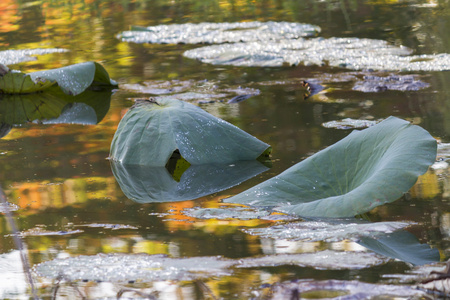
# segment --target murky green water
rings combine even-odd
[[[445,1],[414,2],[376,1],[171,1],[38,1],[4,0],[0,6],[0,49],[65,48],[70,52],[38,56],[36,61],[9,66],[27,72],[95,60],[102,63],[109,73],[121,86],[112,95],[109,110],[98,125],[52,124],[30,123],[15,127],[0,142],[0,181],[9,201],[20,208],[13,213],[23,237],[23,243],[32,265],[59,258],[106,253],[127,253],[166,254],[172,258],[215,256],[236,260],[271,255],[312,253],[327,250],[374,254],[356,241],[290,241],[252,235],[242,229],[275,225],[278,221],[259,219],[198,219],[184,215],[183,210],[195,207],[218,208],[221,199],[238,193],[280,173],[299,161],[348,135],[351,130],[324,128],[324,122],[346,118],[375,120],[394,115],[420,125],[443,143],[450,143],[450,72],[414,72],[431,87],[417,91],[390,91],[371,93],[352,91],[352,82],[326,82],[326,92],[305,99],[297,81],[332,77],[351,72],[345,69],[314,66],[280,67],[241,67],[209,65],[183,57],[183,52],[199,45],[172,45],[122,43],[116,35],[133,25],[148,26],[163,24],[195,22],[282,21],[307,23],[320,26],[322,37],[352,37],[378,39],[413,49],[415,54],[449,53],[450,4]],[[259,89],[260,93],[238,104],[220,102],[199,104],[207,111],[234,124],[273,147],[272,168],[230,189],[191,201],[141,204],[131,201],[123,193],[112,172],[108,157],[111,140],[122,116],[140,94],[123,88],[124,84],[174,80],[200,82],[204,80],[222,87]],[[340,267],[338,263],[323,267],[294,262],[231,268],[228,274],[217,274],[196,279],[183,277],[179,280],[114,283],[77,281],[73,284],[35,276],[39,297],[51,299],[57,290],[57,298],[113,298],[123,289],[139,290],[141,294],[126,292],[122,297],[135,298],[151,294],[158,299],[203,299],[211,296],[224,299],[258,299],[272,285],[288,280],[357,280],[369,283],[396,283],[389,274],[403,274],[412,268],[411,264],[377,254],[381,261],[365,267]],[[369,212],[366,217],[372,221],[398,221],[415,222],[405,230],[421,243],[439,251],[442,262],[448,258],[450,229],[448,166],[427,172],[405,197]],[[29,297],[30,293],[6,218],[1,216],[0,297],[12,299]],[[261,84],[269,81],[281,84]]]

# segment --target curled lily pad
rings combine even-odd
[[[417,180],[418,176],[426,172],[429,166],[436,160],[436,140],[426,131],[420,127],[395,117],[390,117],[381,123],[361,131],[354,131],[344,139],[297,164],[280,174],[246,191],[224,200],[228,202],[257,206],[271,206],[282,212],[303,216],[314,217],[329,217],[333,218],[354,216],[371,210],[376,207],[396,200],[411,188]]]
[[[110,158],[114,161],[124,164],[141,165],[145,166],[164,167],[175,151],[179,151],[182,157],[192,165],[209,164],[226,164],[238,161],[255,160],[262,155],[270,152],[270,146],[231,124],[214,116],[191,104],[168,97],[139,101],[124,115],[115,134],[111,145]]]
[[[288,39],[270,42],[270,41],[212,45],[186,51],[183,55],[189,58],[196,59],[206,63],[218,65],[251,66],[258,66],[277,67],[285,64],[292,65],[326,65],[356,70],[370,69],[375,70],[404,71],[439,71],[450,70],[450,54],[445,53],[424,55],[409,55],[413,52],[405,47],[391,45],[384,40],[349,38],[314,38],[310,39]]]
[[[146,27],[133,27],[132,30],[123,32],[118,36],[122,41],[139,43],[177,44],[182,43],[187,44],[210,43],[212,44],[238,42],[277,40],[284,38],[290,39],[308,36],[313,36],[320,32],[320,27],[308,24],[281,22],[263,22],[255,21],[253,22],[219,23],[178,24],[162,25]]]
[[[168,170],[164,167],[153,167],[115,163],[112,163],[112,171],[124,194],[130,199],[140,203],[163,202],[192,200],[200,197],[218,192],[232,187],[269,169],[257,160],[252,161],[242,161],[231,164],[213,164],[193,165],[189,166],[182,174],[170,174]]]
[[[44,79],[54,81],[56,81],[63,92],[69,95],[78,95],[92,85],[117,86],[116,82],[110,79],[109,75],[103,66],[95,62],[86,62],[50,70],[34,72],[29,74],[30,76],[35,82]]]

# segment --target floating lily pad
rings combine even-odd
[[[160,167],[164,167],[174,152],[178,151],[185,160],[194,165],[207,164],[226,164],[238,161],[254,160],[270,151],[270,146],[229,123],[213,116],[192,104],[167,97],[147,101],[139,101],[127,112],[121,121],[115,134],[111,145],[110,158],[114,161],[124,164]]]
[[[322,123],[322,126],[326,128],[345,129],[360,129],[370,127],[380,122],[381,120],[374,121],[372,120],[365,120],[357,119],[345,118],[345,119],[333,121]]]
[[[319,221],[310,221],[291,223],[263,228],[253,228],[243,229],[244,232],[252,235],[256,235],[267,238],[295,241],[312,241],[335,242],[346,240],[357,241],[364,237],[375,237],[401,229],[411,225],[411,223],[403,222],[387,222],[365,223],[358,223],[349,221],[351,222],[334,223]]]
[[[61,53],[68,52],[68,50],[59,48],[51,48],[47,49],[34,49],[16,50],[12,50],[0,51],[0,64],[10,65],[15,64],[22,62],[31,61],[36,60],[35,55],[41,55],[55,53]]]
[[[55,279],[63,279],[67,281],[76,281],[80,280],[89,281],[102,281],[117,283],[163,281],[169,280],[178,281],[186,281],[204,278],[229,275],[231,272],[228,268],[237,263],[232,260],[228,260],[218,257],[170,258],[164,255],[128,254],[98,254],[91,256],[80,256],[61,259],[56,259],[38,264],[34,268],[35,272],[40,276]]]
[[[184,210],[183,213],[188,216],[197,218],[202,219],[217,219],[221,220],[232,219],[242,220],[259,219],[266,216],[270,215],[270,211],[256,210],[247,208],[239,207],[230,207],[226,208],[189,208]]]
[[[8,94],[24,94],[35,93],[47,89],[57,82],[53,80],[48,80],[44,78],[36,78],[36,80],[33,80],[30,75],[25,74],[21,72],[15,71],[10,71],[0,77],[0,92]]]
[[[414,297],[425,297],[426,293],[411,286],[376,284],[367,283],[356,281],[330,280],[322,281],[301,280],[303,281],[277,283],[272,287],[270,295],[266,299],[292,299],[292,295],[298,295],[300,290],[302,297],[314,299],[334,299],[345,300],[368,299],[395,299],[408,297],[414,299]]]
[[[179,44],[195,44],[208,43],[212,44],[238,42],[278,40],[283,38],[290,39],[295,39],[300,37],[313,36],[320,32],[320,27],[308,24],[281,22],[261,22],[255,21],[253,22],[219,23],[205,23],[191,24],[193,23],[163,25],[144,27],[134,27],[132,30],[123,32],[117,37],[123,41],[138,43]]]
[[[227,44],[213,45],[189,50],[183,53],[185,57],[216,65],[253,66],[278,67],[284,65],[325,65],[356,70],[364,70],[368,69],[394,71],[439,71],[450,70],[450,54],[445,53],[425,55],[409,55],[413,52],[405,47],[394,46],[383,40],[351,38],[313,38],[311,39],[283,40]]]
[[[436,160],[436,140],[425,130],[406,121],[394,117],[390,117],[381,123],[361,131],[354,131],[344,139],[297,164],[277,176],[224,201],[254,206],[271,206],[282,212],[305,217],[349,217],[364,213],[376,207],[396,200],[411,188],[417,180],[418,176],[426,172],[429,166]]]
[[[124,194],[131,200],[141,203],[160,202],[181,201],[190,200],[221,191],[232,187],[269,169],[258,161],[252,161],[242,161],[231,164],[215,164],[193,165],[189,166],[185,172],[175,177],[179,177],[178,182],[174,177],[165,167],[148,167],[136,165],[126,165],[112,162],[112,171]]]
[[[418,79],[417,80],[417,76],[411,75],[393,75],[385,76],[365,75],[362,81],[357,81],[352,89],[363,92],[381,92],[389,90],[408,91],[415,91],[427,88],[431,85]]]
[[[305,267],[310,267],[318,269],[340,270],[343,269],[361,269],[380,265],[386,263],[388,260],[382,257],[369,252],[336,251],[330,250],[319,251],[319,252],[295,254],[283,254],[266,256],[254,258],[241,259],[241,263],[236,267],[243,268],[249,268],[275,266],[286,265],[295,265]]]
[[[20,233],[20,236],[24,237],[37,236],[62,236],[76,234],[81,233],[84,231],[82,230],[70,230],[50,231],[39,227],[35,227]]]

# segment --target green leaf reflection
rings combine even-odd
[[[152,167],[136,165],[128,165],[112,162],[112,170],[115,177],[125,195],[130,199],[140,203],[163,202],[179,201],[190,200],[221,191],[232,187],[269,169],[258,161],[241,161],[230,164],[215,164],[191,165],[180,177],[179,182],[175,180],[165,167]]]

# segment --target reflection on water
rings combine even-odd
[[[449,52],[450,40],[447,30],[450,26],[449,7],[440,1],[417,1],[413,3],[374,1],[271,1],[140,1],[53,1],[31,2],[8,0],[0,3],[0,50],[40,48],[66,48],[69,52],[38,55],[36,60],[12,66],[26,72],[55,68],[86,61],[100,61],[111,76],[121,84],[140,84],[144,82],[203,81],[216,82],[233,87],[258,89],[259,93],[239,103],[199,103],[203,109],[241,128],[273,147],[273,167],[238,185],[195,200],[159,203],[137,203],[130,200],[113,174],[108,160],[110,144],[118,123],[132,103],[131,98],[143,97],[135,91],[122,89],[104,96],[92,91],[88,101],[57,104],[63,116],[26,117],[0,140],[0,181],[10,201],[20,207],[15,216],[29,254],[32,265],[57,258],[104,253],[130,253],[167,254],[171,257],[220,256],[237,259],[267,255],[309,253],[327,250],[364,252],[369,250],[354,242],[292,241],[264,238],[248,234],[240,229],[284,224],[275,220],[199,219],[184,214],[184,209],[205,208],[223,208],[220,200],[238,193],[278,174],[299,161],[348,135],[351,129],[324,128],[321,124],[346,118],[376,120],[392,115],[415,121],[444,143],[450,141],[449,72],[422,73],[420,79],[431,86],[421,91],[386,91],[382,93],[363,93],[351,90],[354,78],[362,76],[338,68],[314,67],[239,68],[208,65],[182,57],[182,53],[195,47],[191,45],[157,45],[124,43],[115,37],[119,33],[128,30],[130,25],[147,26],[191,22],[286,21],[312,24],[322,27],[322,37],[352,37],[378,39],[413,49],[415,54]],[[138,286],[139,292],[161,298],[180,299],[201,299],[211,294],[226,299],[249,299],[263,286],[294,279],[334,279],[379,282],[384,274],[405,273],[411,265],[389,259],[384,265],[358,270],[322,270],[290,265],[234,270],[232,275],[179,284],[167,281]],[[408,194],[391,204],[379,207],[364,216],[372,221],[406,221],[419,223],[406,229],[420,242],[439,250],[442,259],[450,258],[449,223],[449,168],[442,164],[421,177]],[[5,218],[0,219],[0,269],[8,270],[6,282],[17,290],[2,289],[2,298],[19,298],[27,289],[22,271],[11,266],[17,255]],[[116,297],[119,292],[125,297],[137,297],[128,285],[88,282],[78,282],[74,285],[59,283],[58,297],[79,298],[81,293],[91,298]],[[304,90],[298,88],[297,81],[318,79],[326,89],[304,100]],[[58,283],[40,277],[40,296],[51,296]],[[21,101],[47,105],[42,93]],[[0,110],[9,103],[4,97],[0,102]],[[55,234],[37,234],[40,230]],[[78,116],[89,117],[81,122]],[[42,122],[28,123],[38,118]]]

